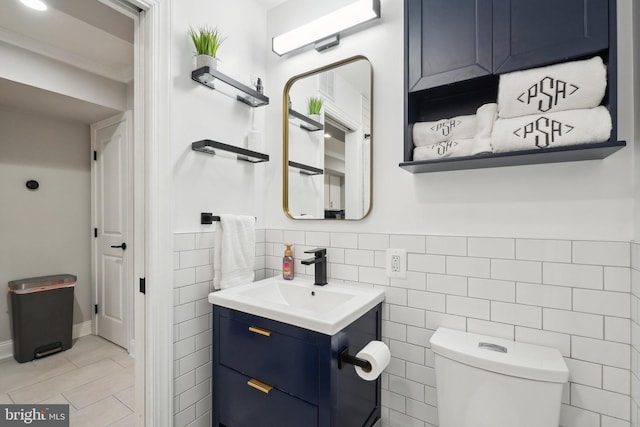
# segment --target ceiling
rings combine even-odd
[[[132,19],[114,10],[97,0],[45,0],[49,10],[42,12],[35,11],[24,6],[17,0],[0,0],[0,40],[44,56],[60,61],[81,69],[124,84],[133,82],[133,39],[134,27]],[[0,105],[26,111],[53,116],[61,119],[91,123],[113,115],[116,111],[105,107],[0,78]]]
[[[267,10],[268,10],[277,6],[283,3],[288,0],[253,0],[255,1],[259,4],[260,4]]]
[[[132,19],[105,5],[105,0],[44,0],[48,6],[48,11],[38,12],[25,7],[17,0],[0,0],[0,42],[6,42],[50,58],[69,64],[86,71],[126,84],[133,81],[134,26]],[[117,111],[98,105],[0,78],[0,106],[46,115],[65,120],[77,121],[89,124],[114,115]],[[287,0],[253,0],[267,10],[282,4]]]

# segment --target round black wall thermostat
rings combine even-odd
[[[29,180],[26,184],[26,187],[31,190],[35,190],[39,188],[39,184],[37,181],[33,180]]]

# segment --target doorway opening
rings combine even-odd
[[[9,118],[16,116],[32,122],[23,127],[42,131],[41,145],[56,140],[55,131],[45,131],[44,122],[55,122],[58,127],[69,128],[72,133],[84,126],[86,139],[84,146],[73,146],[67,141],[61,141],[55,156],[39,156],[31,141],[25,141],[24,151],[31,150],[34,155],[16,153],[15,147],[0,140],[5,149],[24,156],[21,160],[2,168],[18,181],[20,170],[51,172],[41,183],[40,190],[27,194],[37,206],[48,204],[49,208],[37,208],[41,218],[27,226],[33,231],[32,248],[43,246],[49,259],[65,255],[61,240],[77,240],[78,254],[69,252],[67,257],[76,257],[76,263],[82,264],[82,283],[78,283],[74,300],[74,340],[93,334],[101,335],[123,347],[136,357],[136,384],[136,405],[142,413],[138,418],[144,420],[144,321],[134,323],[134,317],[144,319],[144,303],[140,304],[136,277],[144,277],[145,260],[144,205],[144,150],[139,147],[131,150],[134,157],[127,160],[134,172],[127,178],[115,172],[123,187],[136,191],[139,198],[128,204],[127,210],[136,217],[130,220],[130,239],[125,242],[134,262],[127,270],[118,272],[123,281],[118,292],[102,292],[102,297],[93,276],[98,267],[92,264],[91,248],[96,228],[91,206],[91,166],[94,160],[90,137],[90,125],[117,115],[132,115],[126,111],[144,112],[137,103],[141,98],[142,89],[136,87],[134,79],[142,73],[138,69],[141,63],[140,9],[124,0],[47,0],[49,14],[36,16],[15,1],[1,3],[0,10],[0,26],[7,30],[0,35],[0,57],[6,66],[0,73],[0,106]],[[100,329],[105,320],[97,321],[96,304],[113,307],[114,294],[119,294],[130,306],[120,306],[126,334],[123,340]],[[51,207],[56,205],[56,196],[48,192],[55,188],[59,195],[76,192],[76,197],[59,217],[63,217],[70,232],[57,242],[52,242],[57,227]],[[103,275],[110,284],[119,261],[113,261]],[[68,175],[73,175],[73,181],[83,184],[80,191],[63,184]],[[131,141],[143,145],[143,131],[135,130]],[[102,211],[112,214],[111,196],[107,196]],[[0,318],[0,351],[12,347],[4,345],[2,323]],[[37,223],[47,224],[47,232],[37,233]],[[10,274],[27,277],[20,272],[0,268]],[[31,25],[25,22],[31,18],[38,19],[40,23]],[[37,264],[32,249],[30,260],[32,267]],[[69,36],[78,44],[79,52],[69,42]],[[62,268],[63,263],[52,263],[49,268]],[[11,162],[11,156],[2,156],[4,162]],[[77,220],[75,216],[80,210],[82,219]],[[82,47],[83,41],[94,48]],[[111,318],[115,318],[112,311],[107,311]],[[32,275],[46,274],[36,271]],[[57,169],[49,167],[54,162]]]

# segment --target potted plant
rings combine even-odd
[[[219,60],[217,57],[217,51],[225,39],[221,35],[217,28],[212,28],[208,26],[202,26],[195,30],[190,27],[189,30],[189,34],[196,50],[196,68],[207,66],[213,69],[217,69],[217,65]]]
[[[323,99],[319,97],[313,97],[313,96],[308,99],[308,113],[310,118],[320,123],[321,118],[320,115],[323,104]]]

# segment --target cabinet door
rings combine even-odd
[[[608,47],[608,0],[494,0],[494,35],[494,73],[500,74],[512,71],[530,68],[598,52]]]
[[[249,384],[257,380],[220,365],[217,369],[218,376],[214,381],[214,398],[219,400],[214,406],[219,412],[214,420],[215,427],[283,427],[287,426],[298,427],[318,427],[318,407],[296,398],[264,383],[259,382],[259,388],[255,388]]]
[[[492,0],[406,0],[405,4],[408,44],[408,90],[412,92],[460,81],[492,73],[493,58],[492,53]]]

